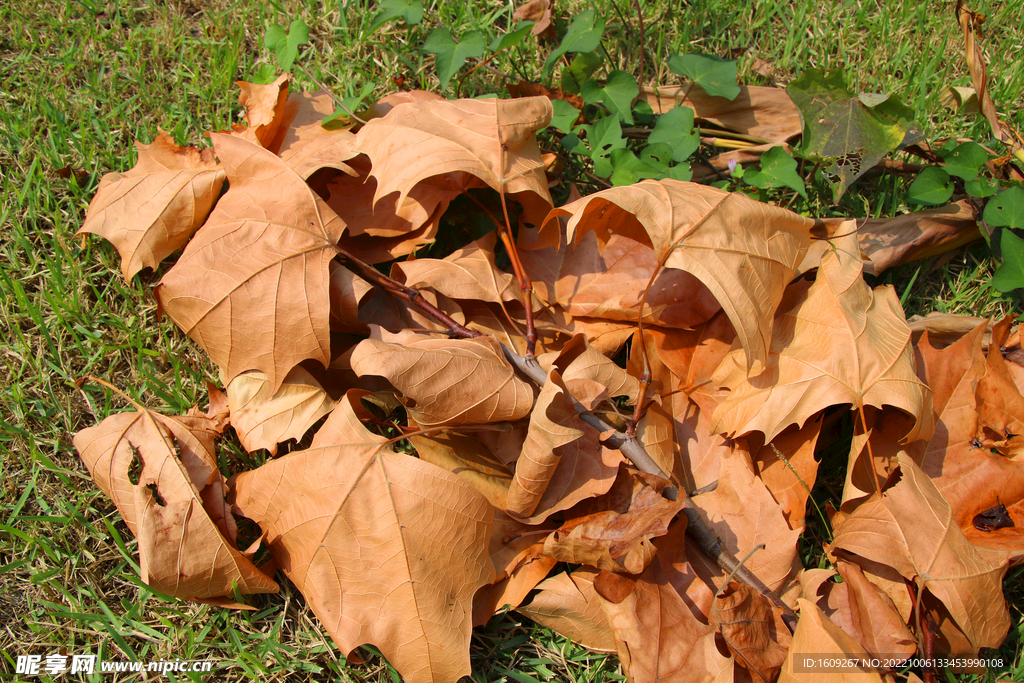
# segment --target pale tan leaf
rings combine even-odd
[[[391,277],[417,289],[427,286],[452,299],[487,301],[496,303],[520,301],[519,288],[511,275],[498,270],[494,260],[495,232],[488,235],[454,252],[444,259],[418,259],[394,264]]]
[[[255,370],[243,372],[234,378],[227,387],[227,391],[231,422],[243,447],[250,452],[265,448],[272,456],[276,455],[278,444],[290,439],[300,440],[309,428],[319,419],[333,410],[334,402],[312,376],[302,366],[297,366],[288,373],[277,391],[272,396],[266,376],[262,372]]]
[[[77,234],[90,233],[97,234],[114,244],[122,259],[122,275],[128,280],[145,267],[155,269],[164,258],[184,245],[205,220],[218,196],[226,176],[214,157],[212,150],[199,150],[194,147],[179,147],[168,133],[160,131],[152,143],[147,145],[136,142],[138,161],[134,167],[125,173],[111,173],[104,175],[90,205],[84,222]]]
[[[796,106],[783,88],[758,86],[740,86],[741,93],[733,100],[709,95],[699,86],[692,84],[680,86],[643,87],[640,98],[651,105],[656,113],[663,113],[676,106],[686,106],[694,109],[696,116],[700,118],[732,131],[769,141],[777,144],[789,140],[802,131],[802,123]]]
[[[352,367],[358,376],[377,375],[387,378],[411,403],[407,405],[411,417],[424,428],[445,425],[474,424],[516,420],[526,416],[532,408],[534,395],[530,385],[517,377],[513,367],[505,360],[497,342],[492,338],[482,337],[473,339],[436,340],[428,339],[404,345],[370,339],[359,343],[352,355]]]
[[[854,639],[837,626],[812,602],[801,598],[799,602],[800,618],[790,647],[789,654],[783,666],[778,683],[822,683],[823,679],[831,683],[883,683],[884,679],[876,670],[858,665],[849,667],[821,665],[820,660],[869,660],[870,656]]]
[[[983,348],[988,348],[991,338],[991,319],[933,311],[926,316],[916,315],[908,319],[915,344],[920,341],[924,332],[928,332],[930,345],[935,349],[939,349],[947,347],[966,335],[981,324],[985,322],[987,328],[983,336],[982,343]]]
[[[512,194],[530,191],[550,206],[551,202],[535,132],[548,124],[552,115],[551,103],[547,98],[536,97],[517,100],[434,100],[398,105],[381,118],[372,119],[358,132],[358,151],[367,155],[372,163],[372,174],[378,183],[374,201],[398,191],[401,200],[419,183],[434,176],[444,176],[452,190],[461,191],[474,185],[471,176],[497,191]]]
[[[330,274],[329,291],[331,306],[331,329],[335,331],[346,332],[357,334],[366,334],[369,329],[367,325],[358,319],[361,306],[369,300],[374,287],[337,262],[333,260],[330,264]]]
[[[278,591],[278,585],[254,566],[233,544],[234,522],[223,519],[223,479],[216,465],[213,442],[216,424],[201,417],[168,417],[145,410],[112,415],[96,426],[77,432],[74,443],[98,487],[112,498],[130,531],[137,537],[142,581],[156,590],[176,597],[209,598],[234,595],[235,585],[241,593],[265,593]],[[204,507],[204,495],[215,505],[210,513]],[[137,463],[138,481],[131,481]]]
[[[303,181],[275,155],[237,137],[213,133],[214,146],[228,174],[229,190],[173,268],[164,277],[155,290],[162,309],[207,352],[212,360],[222,368],[227,383],[244,370],[262,370],[275,393],[290,369],[309,357],[326,367],[330,364],[329,314],[329,263],[336,254],[334,245],[346,226]],[[266,196],[274,196],[275,202],[265,202]]]
[[[639,381],[625,371],[589,343],[585,335],[577,334],[563,345],[557,353],[550,353],[537,358],[542,367],[557,369],[569,394],[589,410],[595,409],[601,400],[609,400],[615,397],[628,397],[630,404],[635,404],[639,391]]]
[[[539,592],[528,604],[519,606],[516,610],[538,623],[587,648],[599,652],[615,652],[616,646],[598,596],[592,587],[597,575],[597,570],[581,567],[570,574],[565,572],[549,578],[537,585]]]
[[[924,472],[906,454],[899,454],[899,463],[902,474],[900,480],[879,498],[875,497],[857,507],[836,529],[830,552],[840,550],[893,567],[904,577],[924,587],[942,602],[968,638],[973,649],[1000,646],[1009,626],[1009,618],[1002,592],[1002,580],[1008,565],[1006,551],[972,545],[956,524],[949,504]]]
[[[772,319],[785,289],[809,244],[812,221],[780,208],[759,203],[737,193],[729,193],[711,187],[669,180],[658,181],[646,180],[635,185],[604,190],[553,211],[545,223],[548,230],[558,216],[570,215],[566,233],[571,243],[577,244],[587,232],[596,232],[599,241],[607,241],[612,233],[652,246],[655,256],[665,267],[689,272],[708,288],[728,315],[747,354],[748,363],[755,367],[766,362],[771,341]]]
[[[335,109],[334,101],[330,94],[320,91],[313,93],[304,92],[289,94],[282,116],[282,121],[271,147],[294,172],[304,178],[308,178],[316,171],[322,168],[335,168],[350,176],[358,175],[356,170],[344,162],[357,155],[354,149],[356,138],[350,131],[341,129],[329,130],[321,125],[322,120],[333,113]]]
[[[904,443],[932,435],[931,391],[916,376],[910,331],[894,288],[887,286],[872,291],[863,280],[854,234],[836,240],[836,251],[826,254],[814,284],[798,283],[790,288],[778,315],[767,368],[759,375],[748,378],[746,353],[737,349],[715,374],[714,380],[732,391],[718,407],[713,418],[714,428],[734,436],[760,430],[769,441],[791,424],[802,425],[813,415],[831,405],[849,404],[854,407],[891,405],[916,418],[912,430],[902,438]]]
[[[495,570],[487,551],[492,519],[490,504],[456,476],[417,459],[397,454],[372,442],[315,448],[290,454],[234,478],[235,504],[240,512],[260,525],[281,568],[300,591],[341,650],[347,654],[363,644],[374,644],[409,683],[453,681],[470,673],[469,646],[472,624],[472,600],[476,590],[494,580]]]
[[[754,464],[759,476],[774,498],[782,507],[783,513],[792,529],[803,529],[808,498],[817,478],[818,464],[814,457],[815,448],[822,428],[822,420],[811,420],[801,428],[790,427],[768,444],[760,448],[753,455]]]
[[[311,446],[316,448],[354,443],[371,443],[382,444],[388,441],[385,437],[375,434],[365,427],[363,421],[371,420],[372,414],[361,403],[362,398],[371,393],[360,389],[351,389],[335,404],[328,418],[315,434]]]

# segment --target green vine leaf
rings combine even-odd
[[[946,170],[938,167],[928,167],[922,171],[909,187],[907,200],[911,203],[929,205],[942,205],[947,203],[953,194],[953,186],[950,181],[950,177]]]
[[[1005,229],[1000,232],[1000,248],[1003,259],[1003,263],[993,276],[991,283],[994,288],[1002,292],[1009,292],[1024,287],[1024,240],[1018,237],[1010,230]]]
[[[695,115],[693,109],[682,106],[671,109],[659,117],[648,139],[649,146],[664,142],[672,149],[672,160],[678,162],[686,161],[699,147],[700,143],[699,130],[694,128]]]
[[[704,90],[708,95],[724,97],[729,100],[733,100],[742,92],[737,82],[737,60],[727,59],[701,53],[689,53],[684,55],[671,55],[668,61],[669,68],[673,73],[687,77]]]
[[[639,94],[639,88],[636,80],[631,74],[618,70],[612,71],[603,87],[592,78],[584,82],[581,89],[581,94],[586,104],[594,104],[601,103],[614,115],[627,124],[633,124],[633,118],[631,112],[632,102]]]
[[[554,112],[550,125],[557,129],[570,134],[573,126],[579,117],[581,111],[573,107],[567,100],[553,99],[552,104]]]
[[[273,52],[281,69],[286,72],[290,71],[297,56],[299,46],[308,44],[309,26],[300,18],[292,21],[287,32],[281,25],[276,23],[267,28],[264,38],[264,45]]]
[[[605,21],[599,14],[597,10],[587,10],[576,15],[565,36],[558,47],[548,55],[543,68],[543,76],[547,78],[558,59],[568,52],[587,53],[592,52],[598,48],[605,28]]]
[[[483,34],[478,31],[471,31],[464,34],[461,41],[456,42],[448,28],[440,27],[432,32],[423,45],[423,51],[435,54],[435,63],[442,90],[446,89],[452,77],[465,63],[468,58],[478,58],[482,56],[487,48]]]
[[[983,213],[983,220],[990,225],[996,227],[1005,227],[1013,229],[1019,229],[1024,228],[1024,189],[1016,186],[1000,193],[988,202]]]
[[[410,25],[417,25],[422,21],[424,14],[423,6],[421,0],[382,0],[378,5],[380,11],[374,18],[369,29],[371,34],[387,23],[400,18]]]
[[[760,168],[747,170],[742,177],[745,182],[760,189],[787,187],[797,192],[806,199],[807,195],[804,181],[797,171],[797,162],[782,146],[777,146],[770,149],[762,155],[760,162]]]
[[[988,154],[982,146],[975,142],[971,141],[960,144],[943,158],[946,164],[945,170],[949,175],[958,177],[966,181],[975,180],[988,159]]]
[[[602,63],[604,59],[596,52],[578,53],[569,65],[563,68],[560,75],[561,88],[568,94],[580,94],[583,83],[588,80]]]
[[[500,50],[520,45],[536,22],[530,21],[518,23],[515,29],[495,39],[488,48],[494,53]]]

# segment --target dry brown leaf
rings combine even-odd
[[[825,255],[815,283],[798,282],[788,289],[777,320],[767,369],[760,375],[748,378],[746,353],[739,349],[729,356],[713,378],[732,392],[715,410],[714,428],[728,434],[764,433],[768,442],[791,424],[803,425],[811,416],[831,405],[849,404],[855,407],[892,405],[915,417],[914,428],[903,438],[904,442],[930,437],[933,427],[930,390],[916,377],[911,334],[895,291],[890,285],[872,290],[862,280],[855,235],[850,234],[835,241],[836,250]]]
[[[496,191],[513,194],[530,192],[550,207],[551,201],[535,132],[548,124],[552,115],[550,100],[539,97],[514,100],[438,100],[398,105],[381,118],[372,119],[359,131],[357,149],[369,157],[372,164],[371,174],[378,182],[374,202],[396,191],[401,201],[418,183],[435,176],[444,176],[444,184],[457,193],[479,184],[470,181],[470,175]]]
[[[535,36],[555,37],[552,21],[553,0],[527,0],[514,11],[513,18],[519,21],[531,21],[536,22],[530,31]]]
[[[300,440],[309,428],[319,419],[333,410],[334,402],[312,376],[302,366],[297,366],[288,373],[278,390],[272,396],[265,374],[259,371],[246,371],[236,376],[228,385],[227,392],[231,422],[243,447],[250,452],[265,448],[272,456],[277,455],[277,445],[289,439]]]
[[[799,602],[800,618],[785,662],[779,678],[779,683],[820,683],[825,679],[830,683],[883,683],[884,679],[876,670],[861,666],[814,666],[819,659],[834,660],[849,660],[864,661],[871,656],[850,636],[837,626],[812,602],[801,598]]]
[[[641,297],[658,264],[654,251],[649,246],[623,236],[613,235],[604,243],[599,242],[596,233],[585,233],[574,250],[565,255],[558,280],[555,284],[554,301],[563,306],[570,315],[633,322],[639,318]],[[661,271],[648,292],[643,313],[644,322],[669,327],[689,328],[702,324],[722,308],[713,295],[694,275],[681,270],[667,269]]]
[[[331,361],[329,333],[330,298],[328,284],[330,260],[337,254],[334,245],[344,230],[344,223],[275,155],[237,137],[214,133],[214,147],[228,174],[229,190],[173,268],[164,277],[154,291],[163,310],[220,365],[227,383],[244,370],[257,369],[266,374],[272,392],[276,392],[289,371],[302,360],[313,359],[327,367]],[[274,196],[274,202],[264,202],[265,196]]]
[[[639,391],[639,382],[590,344],[584,335],[577,334],[564,344],[557,353],[546,354],[538,358],[538,362],[545,368],[557,369],[569,394],[589,410],[594,410],[601,401],[617,397],[628,397],[628,404],[635,404]]]
[[[732,131],[778,144],[786,141],[801,133],[802,125],[799,112],[784,89],[759,86],[740,86],[741,93],[733,100],[707,95],[700,86],[689,84],[685,86],[664,86],[656,88],[645,87],[639,97],[646,102],[659,114],[677,106],[687,106],[694,109],[697,117]]]
[[[531,523],[541,522],[553,513],[568,509],[582,500],[605,493],[614,482],[619,465],[623,460],[618,452],[601,446],[597,431],[582,421],[574,409],[573,402],[557,370],[551,370],[530,416],[530,424],[509,490],[506,508],[510,515]]]
[[[856,219],[856,229],[859,246],[865,260],[864,273],[879,275],[889,268],[951,251],[982,238],[976,219],[977,210],[966,200],[944,206],[913,212],[894,217]],[[808,253],[800,267],[801,272],[817,266],[822,256],[829,248],[827,240],[816,244]],[[836,218],[821,221],[829,235],[848,232],[851,228],[847,220]]]
[[[387,439],[370,431],[362,422],[372,419],[370,411],[362,404],[361,399],[371,393],[360,389],[351,389],[336,403],[328,418],[315,434],[310,447],[316,448],[354,443],[369,443],[384,444]]]
[[[413,103],[436,100],[444,100],[445,98],[437,93],[421,90],[411,90],[409,91],[400,91],[385,95],[359,115],[367,121],[372,118],[379,118],[384,116],[395,107],[400,104]]]
[[[329,130],[321,125],[322,120],[333,113],[335,109],[334,100],[329,93],[319,91],[314,93],[294,93],[289,96],[281,116],[281,123],[271,148],[276,150],[281,159],[299,175],[308,179],[315,172],[323,168],[337,169],[350,176],[357,176],[357,171],[344,161],[356,156],[354,149],[356,139],[354,134],[347,130]]]
[[[495,571],[487,550],[492,521],[491,505],[457,476],[372,442],[317,448],[292,453],[234,478],[235,508],[261,526],[280,567],[301,592],[340,649],[347,654],[363,644],[374,644],[409,683],[452,681],[470,673],[469,647],[472,625],[472,601],[476,590],[494,580]]]
[[[737,664],[748,670],[753,680],[768,683],[774,680],[785,660],[793,637],[781,617],[781,611],[770,604],[767,599],[749,586],[733,582],[716,598],[715,607],[711,614],[710,625],[721,633]]]
[[[217,468],[213,442],[217,429],[215,422],[199,416],[167,417],[142,409],[110,416],[96,426],[77,432],[73,442],[98,487],[113,500],[129,529],[137,537],[142,581],[155,590],[177,597],[208,598],[233,595],[236,587],[241,594],[278,592],[277,583],[261,572],[234,546],[235,525],[223,501],[223,478]]]
[[[691,273],[711,291],[730,319],[747,353],[748,362],[754,368],[766,361],[771,340],[772,319],[786,287],[810,242],[810,220],[780,208],[758,203],[741,195],[699,185],[669,180],[659,181],[646,180],[635,185],[604,190],[552,211],[544,227],[549,230],[556,216],[571,215],[566,228],[567,239],[576,244],[589,232],[596,232],[598,239],[607,241],[612,233],[652,246],[656,257],[666,266]]]
[[[587,648],[599,652],[615,652],[616,646],[598,596],[593,587],[598,571],[585,567],[581,567],[570,573],[562,573],[547,579],[536,586],[539,591],[529,603],[520,606],[516,610],[538,623]]]
[[[425,340],[404,345],[369,339],[359,343],[352,355],[352,367],[357,375],[378,375],[386,378],[405,395],[410,416],[422,427],[445,425],[475,424],[515,420],[525,417],[532,409],[534,396],[531,386],[516,376],[514,369],[505,359],[498,344],[493,338],[482,337],[477,339]]]
[[[937,426],[935,435],[915,459],[949,503],[956,523],[973,544],[1008,549],[1014,562],[1024,556],[1024,467],[1024,461],[994,450],[979,439],[979,405],[984,405],[990,395],[1006,403],[1004,394],[1021,396],[1015,386],[1007,386],[1003,377],[1002,390],[993,391],[994,379],[981,383],[989,372],[999,374],[999,368],[991,368],[982,351],[983,334],[988,324],[984,321],[970,333],[949,347],[939,350],[932,346],[930,333],[924,335],[918,348],[922,363],[922,375],[934,389]],[[1015,525],[993,530],[977,529],[973,523],[976,516],[1000,504],[1006,507],[1006,512]],[[1000,329],[999,338],[1003,336],[1005,329]],[[996,344],[995,353],[1001,355]]]
[[[548,536],[544,544],[544,554],[560,561],[575,564],[584,564],[608,571],[640,574],[654,557],[655,549],[651,540],[667,533],[669,524],[685,505],[685,501],[672,501],[663,497],[662,492],[669,483],[652,475],[636,474],[632,482],[632,497],[627,509],[602,511],[572,519]]]
[[[716,490],[693,497],[694,502],[729,550],[738,558],[743,558],[758,545],[765,545],[765,549],[757,550],[744,565],[773,590],[777,589],[800,568],[797,556],[797,542],[801,532],[790,528],[782,508],[774,499],[762,481],[755,476],[749,455],[738,447],[721,454],[721,467]]]
[[[368,326],[359,320],[359,312],[362,305],[370,299],[374,287],[337,262],[333,260],[330,264],[330,275],[329,290],[331,306],[331,327],[332,331],[366,334],[369,330]]]
[[[936,349],[944,348],[954,343],[983,323],[987,324],[982,339],[982,348],[988,348],[991,338],[991,319],[945,313],[934,311],[925,316],[916,315],[907,320],[911,328],[915,344],[919,343],[924,332],[928,332],[929,344]]]
[[[248,141],[261,146],[276,154],[280,146],[280,132],[287,123],[284,119],[289,92],[290,75],[285,73],[269,84],[260,84],[241,81],[236,82],[241,91],[238,100],[245,110],[243,117],[246,127],[234,126],[232,133]]]
[[[600,599],[614,635],[620,661],[628,679],[634,683],[732,683],[734,659],[720,654],[715,642],[715,629],[698,621],[674,587],[666,578],[658,561],[652,563],[637,582],[631,594],[618,604]]]
[[[980,109],[988,121],[994,136],[1006,143],[1010,138],[1000,121],[988,89],[986,62],[981,48],[977,41],[980,34],[980,26],[984,19],[984,15],[980,15],[971,11],[962,0],[956,3],[955,9],[957,20],[963,32],[965,41],[965,56],[971,76],[971,81],[980,104]]]
[[[420,459],[435,465],[458,476],[482,494],[497,510],[505,509],[512,478],[512,474],[475,435],[450,432],[425,436],[408,436]]]
[[[828,547],[830,553],[842,551],[893,567],[904,577],[925,588],[942,602],[970,641],[971,648],[976,652],[979,647],[999,647],[1010,625],[1007,607],[1002,594],[1002,580],[1007,568],[1007,552],[972,545],[957,526],[949,504],[924,472],[906,454],[899,454],[901,479],[879,498],[875,497],[857,507],[835,530],[834,542]]]
[[[758,475],[774,498],[780,505],[791,529],[803,529],[807,503],[817,477],[818,464],[814,457],[815,448],[822,428],[822,420],[811,420],[799,429],[791,427],[781,433],[770,443],[757,450],[752,457]]]
[[[138,160],[135,166],[125,173],[111,173],[104,175],[87,211],[86,219],[76,234],[89,233],[100,235],[114,245],[122,259],[122,273],[127,281],[146,266],[155,269],[164,258],[184,245],[205,220],[218,196],[226,176],[210,149],[201,151],[191,146],[179,147],[168,133],[160,131],[152,143],[148,145],[137,142]]]
[[[984,442],[1003,449],[1009,454],[1015,455],[1024,449],[1024,400],[1009,371],[1007,362],[1002,353],[1002,349],[1007,339],[1013,316],[1009,316],[994,325],[986,362],[986,372],[979,380],[977,388],[978,426],[978,435]]]
[[[512,276],[499,270],[494,261],[495,232],[454,252],[444,259],[419,259],[393,264],[391,277],[417,289],[427,286],[452,299],[486,301],[495,303],[520,301],[520,291]]]
[[[900,613],[885,592],[870,581],[858,565],[840,560],[837,564],[843,583],[829,583],[825,581],[835,573],[829,570],[811,570],[819,575],[814,580],[801,575],[804,598],[816,604],[832,622],[851,636],[872,655],[881,656],[903,655],[908,657],[917,651],[917,642]]]

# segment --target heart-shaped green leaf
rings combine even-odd
[[[982,146],[972,141],[960,144],[948,154],[943,157],[946,164],[945,170],[949,175],[959,177],[966,181],[975,179],[984,165],[988,160],[988,154]]]
[[[550,53],[545,62],[543,69],[543,76],[547,78],[558,59],[567,52],[592,52],[598,48],[606,23],[596,10],[587,10],[576,15],[560,45]]]
[[[669,69],[674,73],[687,77],[702,88],[708,94],[714,96],[720,96],[730,100],[735,99],[741,91],[737,83],[737,64],[735,59],[726,59],[711,55],[699,53],[690,53],[683,55],[671,55],[668,62]]]
[[[268,28],[264,37],[264,45],[274,53],[280,68],[284,71],[290,71],[298,52],[299,45],[308,44],[309,26],[300,18],[292,21],[287,32],[280,24],[273,24]]]
[[[520,45],[536,22],[530,21],[518,23],[515,29],[495,39],[488,48],[495,52],[504,49]]]
[[[1024,287],[1024,240],[1018,237],[1009,229],[1000,230],[1000,247],[1003,259],[1003,263],[994,275],[991,282],[993,287],[1002,292],[1008,292]]]
[[[1024,228],[1024,190],[1019,187],[1014,187],[1002,192],[989,201],[985,208],[983,215],[984,221],[993,227]]]
[[[917,204],[940,205],[947,203],[952,196],[953,188],[949,175],[944,169],[936,167],[930,167],[923,170],[911,184],[908,190],[908,202]]]
[[[636,79],[630,74],[620,70],[612,71],[603,87],[595,79],[590,79],[584,82],[581,89],[581,94],[586,104],[594,104],[601,103],[614,115],[627,124],[633,124],[631,109],[632,103],[639,93],[639,89]]]
[[[688,107],[679,106],[672,109],[659,117],[648,139],[649,144],[666,143],[672,148],[672,159],[678,162],[685,161],[697,150],[700,144],[699,131],[694,128],[694,111]]]
[[[558,99],[552,99],[552,104],[554,112],[550,125],[557,129],[567,133],[571,133],[573,125],[579,117],[580,111],[574,107],[567,101]]]
[[[782,146],[777,146],[770,149],[762,155],[760,162],[760,168],[747,170],[742,177],[745,182],[760,189],[787,187],[793,189],[805,198],[807,197],[804,180],[797,172],[797,162]]]
[[[421,0],[383,0],[376,5],[380,11],[374,18],[369,29],[370,34],[390,21],[401,18],[411,25],[417,25],[422,21],[424,14],[423,6]]]
[[[435,64],[441,84],[442,89],[446,89],[452,77],[465,63],[468,58],[478,58],[484,54],[486,47],[484,36],[478,31],[471,31],[464,34],[458,43],[447,28],[439,27],[433,31],[424,43],[423,51],[435,54]]]

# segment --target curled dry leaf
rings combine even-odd
[[[583,422],[574,407],[572,398],[557,370],[552,369],[531,413],[529,428],[515,467],[515,476],[509,488],[506,510],[510,514],[530,523],[540,523],[553,513],[567,509],[584,499],[603,494],[611,487],[622,459],[620,454],[601,445],[597,431]]]
[[[848,659],[862,661],[871,657],[851,636],[837,626],[812,602],[801,598],[799,602],[800,618],[785,662],[778,680],[782,683],[820,683],[824,669],[807,666],[805,655],[812,654],[831,659]],[[828,668],[829,681],[837,683],[883,683],[884,679],[876,670],[857,666],[853,667]]]
[[[184,245],[205,220],[218,196],[226,176],[210,149],[201,151],[194,147],[179,147],[168,133],[160,131],[152,143],[147,145],[137,142],[138,163],[126,173],[111,173],[104,175],[88,209],[85,221],[77,234],[92,233],[105,238],[115,246],[122,259],[122,273],[127,281],[146,266],[155,269],[164,258]]]
[[[418,288],[427,286],[452,299],[461,300],[486,301],[496,303],[520,301],[519,288],[512,276],[499,270],[494,261],[495,232],[456,251],[444,259],[420,259],[394,264],[391,276],[407,285]]]
[[[1009,616],[1002,592],[1002,580],[1009,564],[1006,551],[972,545],[957,526],[949,504],[925,473],[906,454],[899,454],[899,462],[902,478],[879,498],[875,497],[857,507],[835,530],[835,539],[828,549],[832,555],[839,551],[891,566],[907,579],[924,588],[941,601],[970,642],[974,651],[981,647],[998,647],[1009,629]]]
[[[632,498],[626,510],[607,510],[572,519],[548,536],[544,544],[544,554],[563,562],[586,565],[613,572],[640,574],[656,555],[652,539],[666,534],[671,521],[684,508],[685,502],[668,500],[661,493],[669,483],[652,475],[636,474],[632,482]]]
[[[433,100],[398,105],[381,118],[372,119],[359,132],[357,150],[370,158],[372,165],[371,175],[378,181],[374,202],[393,192],[399,192],[401,201],[418,183],[435,176],[445,176],[445,184],[454,195],[476,185],[468,179],[474,177],[496,191],[512,194],[528,192],[550,207],[551,200],[535,132],[550,123],[552,108],[548,98],[537,97],[515,100]]]
[[[476,424],[516,420],[525,417],[532,408],[534,395],[531,386],[516,376],[513,367],[505,360],[498,344],[492,337],[482,337],[477,339],[423,340],[403,345],[370,339],[360,342],[351,357],[352,369],[359,375],[378,375],[386,378],[405,396],[410,416],[422,427],[445,425]]]
[[[236,586],[240,593],[276,593],[278,585],[254,566],[234,545],[235,523],[223,504],[223,478],[217,468],[213,440],[218,426],[211,420],[200,416],[168,417],[145,410],[112,415],[96,426],[77,432],[73,442],[98,487],[113,500],[129,529],[137,537],[142,581],[154,589],[172,596],[204,599],[233,595]]]
[[[326,367],[330,364],[329,316],[330,312],[329,263],[336,254],[335,244],[345,227],[343,222],[314,194],[298,175],[273,154],[239,138],[215,133],[211,138],[228,174],[229,190],[173,268],[164,277],[154,291],[163,310],[221,366],[226,383],[245,370],[256,369],[265,373],[272,392],[276,393],[288,372],[303,359],[314,359]],[[276,197],[274,202],[262,201],[267,195]]]
[[[241,91],[238,100],[245,110],[243,118],[247,126],[233,126],[232,134],[265,148],[276,154],[280,147],[282,130],[287,123],[284,119],[289,92],[290,75],[285,73],[269,84],[260,84],[241,81],[236,82]]]
[[[818,464],[813,455],[822,429],[822,420],[811,420],[799,429],[791,427],[780,434],[769,444],[763,446],[752,455],[757,473],[775,500],[779,503],[790,526],[794,530],[803,528],[808,498],[817,478]]]
[[[836,573],[829,570],[813,570],[802,572],[801,579],[803,597],[817,605],[831,621],[856,640],[867,652],[877,656],[897,655],[910,656],[917,650],[916,640],[895,605],[882,589],[872,583],[857,564],[840,560],[837,564],[843,583],[831,583],[826,580]]]
[[[427,436],[409,436],[419,458],[457,475],[483,495],[498,510],[505,509],[513,477],[508,468],[503,465],[475,435],[449,432]]]
[[[753,680],[768,683],[774,680],[786,658],[792,636],[781,617],[781,611],[771,605],[766,598],[747,585],[732,582],[716,599],[710,618],[710,625],[721,633],[737,664],[748,670]]]
[[[593,587],[598,573],[595,569],[581,567],[570,573],[560,573],[543,581],[537,586],[538,592],[527,604],[519,606],[516,610],[538,623],[589,649],[599,652],[616,652],[616,645],[598,595]]]
[[[745,369],[750,365],[743,350],[734,351],[717,372],[714,380],[732,391],[714,412],[714,430],[736,435],[760,430],[768,442],[791,424],[802,425],[821,409],[833,405],[849,404],[854,407],[891,405],[916,418],[913,428],[903,439],[905,443],[932,435],[931,390],[916,376],[910,331],[894,289],[890,285],[872,290],[862,280],[856,237],[850,234],[836,240],[836,250],[825,255],[815,283],[798,282],[789,288],[777,319],[767,368],[762,374],[749,378]]]
[[[324,118],[332,114],[335,108],[334,101],[330,94],[319,91],[315,93],[294,93],[289,95],[281,116],[282,121],[271,147],[276,150],[281,159],[297,174],[308,179],[315,172],[323,168],[336,169],[350,176],[358,175],[356,170],[344,162],[356,156],[354,149],[356,139],[354,134],[347,130],[325,128],[320,124]]]
[[[673,268],[691,273],[710,290],[730,319],[747,354],[747,363],[753,368],[766,362],[771,339],[772,319],[789,281],[809,244],[812,221],[780,208],[758,203],[739,194],[731,194],[715,188],[670,180],[656,181],[647,180],[635,185],[604,190],[552,211],[544,226],[547,231],[558,216],[571,215],[566,229],[567,239],[576,245],[587,232],[596,232],[598,239],[608,240],[611,234],[618,234],[652,247],[657,258],[667,268]]]
[[[277,392],[271,395],[269,385],[265,375],[259,371],[246,371],[235,377],[227,387],[227,392],[231,422],[243,447],[250,452],[265,448],[272,456],[276,455],[278,444],[290,439],[299,440],[315,422],[332,411],[334,402],[308,371],[298,365],[288,373]]]
[[[239,512],[261,526],[278,565],[303,594],[340,649],[346,654],[367,643],[376,646],[408,682],[454,681],[470,673],[469,646],[472,624],[472,599],[477,589],[493,580],[495,571],[487,550],[492,520],[490,504],[457,477],[423,461],[394,453],[388,448],[372,442],[314,448],[290,454],[233,478],[234,503]]]

